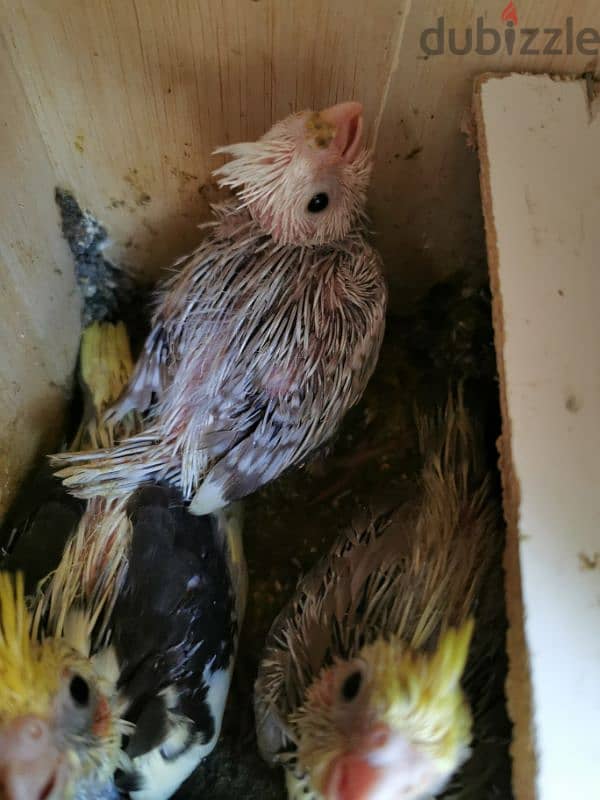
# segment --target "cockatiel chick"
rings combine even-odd
[[[138,490],[127,498],[92,500],[82,512],[77,528],[53,532],[67,541],[61,559],[27,604],[22,573],[0,572],[0,797],[5,800],[107,800],[126,796],[139,800],[163,800],[171,796],[217,742],[229,687],[246,596],[246,574],[242,548],[239,508],[226,509],[213,516],[190,515],[177,489],[157,485]],[[110,443],[113,432],[100,421],[108,394],[112,403],[123,388],[123,367],[130,366],[125,327],[94,323],[83,334],[80,368],[95,410],[76,435],[81,443]]]
[[[488,479],[477,466],[477,451],[462,402],[450,401],[438,424],[421,423],[424,463],[419,501],[378,517],[341,537],[327,556],[299,584],[293,597],[271,627],[255,687],[255,710],[259,748],[267,761],[285,766],[289,798],[300,800],[424,800],[442,791],[453,774],[469,756],[473,713],[466,695],[471,673],[467,663],[479,596],[500,541],[498,509],[488,494]],[[484,657],[476,634],[471,659]]]
[[[114,413],[119,416],[132,409],[151,409],[145,430],[107,451],[61,455],[53,460],[67,487],[78,497],[125,495],[144,482],[164,479],[180,487],[194,514],[208,513],[250,493],[306,459],[333,435],[346,411],[359,400],[374,369],[383,336],[387,295],[378,255],[365,238],[365,198],[370,172],[370,154],[361,145],[363,114],[361,104],[348,101],[321,111],[297,113],[276,124],[259,141],[220,148],[217,152],[232,155],[232,160],[216,171],[221,185],[236,190],[236,198],[217,208],[210,232],[198,249],[180,262],[180,269],[160,290],[152,328],[128,389]]]

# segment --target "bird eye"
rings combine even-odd
[[[344,700],[349,702],[356,698],[360,690],[362,682],[362,675],[360,671],[355,671],[348,676],[344,681],[341,687],[341,694]]]
[[[71,680],[69,686],[69,690],[71,697],[75,704],[81,707],[88,705],[90,694],[89,684],[79,675],[75,675]]]
[[[329,203],[329,198],[327,194],[323,192],[317,194],[312,197],[308,204],[307,209],[311,213],[318,213],[326,209]]]

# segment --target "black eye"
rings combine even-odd
[[[69,687],[71,697],[77,706],[86,706],[89,701],[90,691],[88,683],[79,675],[75,675],[71,680]]]
[[[325,193],[319,193],[312,197],[306,209],[311,213],[318,213],[326,209],[329,203],[329,196]]]
[[[362,682],[362,675],[360,671],[357,671],[350,674],[344,681],[341,688],[341,694],[345,701],[352,701],[358,695]]]

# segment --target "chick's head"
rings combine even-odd
[[[324,670],[308,690],[305,703],[291,719],[298,741],[298,761],[308,773],[313,788],[328,800],[420,800],[440,791],[469,754],[472,720],[468,704],[460,685],[466,662],[473,625],[469,622],[458,630],[450,629],[440,640],[437,650],[432,654],[413,651],[397,639],[379,639],[366,646],[351,660],[341,660]]]
[[[33,635],[32,619],[25,602],[22,576],[0,573],[0,799],[5,800],[52,800],[72,797],[81,782],[107,781],[121,761],[121,736],[124,731],[109,693],[107,683],[95,669],[92,661],[61,638],[39,638]]]
[[[362,146],[363,112],[359,102],[345,102],[320,111],[306,111],[294,114],[276,124],[258,141],[219,148],[216,152],[230,154],[233,159],[216,171],[221,186],[234,188],[254,219],[279,243],[297,245],[325,244],[343,239],[364,216],[365,199],[370,173],[370,155]]]

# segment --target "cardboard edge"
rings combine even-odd
[[[507,646],[509,665],[506,687],[508,711],[513,723],[513,735],[511,747],[513,792],[517,800],[535,800],[537,763],[535,748],[533,702],[530,664],[525,631],[525,610],[523,602],[519,548],[520,485],[514,467],[512,455],[512,425],[508,408],[504,356],[504,315],[499,273],[499,259],[496,230],[492,204],[490,174],[485,126],[481,101],[481,89],[488,81],[510,77],[517,73],[484,73],[475,80],[472,109],[475,126],[480,164],[480,190],[485,229],[489,276],[492,295],[492,314],[499,381],[500,403],[502,418],[502,431],[497,443],[502,484],[504,514],[507,528],[504,561],[506,606],[508,619]]]

